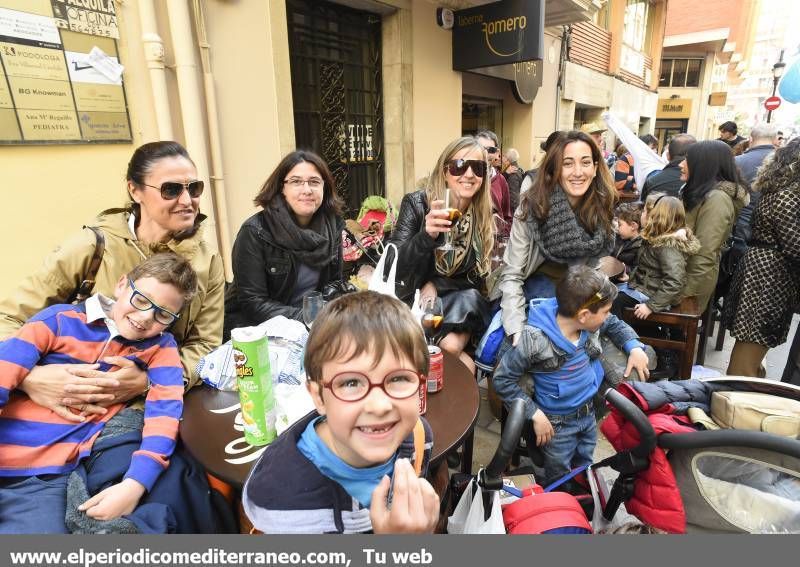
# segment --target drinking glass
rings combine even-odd
[[[441,251],[453,251],[455,248],[452,243],[452,231],[458,221],[462,215],[461,211],[457,208],[450,207],[450,189],[447,187],[445,195],[445,209],[448,214],[448,218],[451,222],[450,230],[445,237],[445,243],[437,249]]]
[[[303,299],[302,313],[305,324],[310,329],[315,319],[325,304],[321,292],[313,291],[305,296]]]
[[[421,324],[423,328],[429,344],[433,344],[433,338],[443,321],[443,308],[441,298],[437,297],[427,297],[422,300],[421,305],[422,309]]]

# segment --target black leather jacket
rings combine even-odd
[[[302,308],[289,305],[297,281],[298,269],[295,254],[289,247],[291,243],[276,242],[264,225],[265,219],[263,212],[258,212],[244,222],[236,238],[232,253],[232,263],[235,281],[227,287],[225,299],[225,336],[233,327],[256,325],[270,318],[280,315],[301,321]],[[321,267],[318,290],[330,282],[342,278],[342,261],[341,232],[344,224],[341,218],[337,218],[336,247],[338,254],[326,265]]]
[[[405,300],[413,298],[414,292],[428,282],[432,282],[440,295],[449,291],[476,288],[482,291],[484,286],[484,279],[477,274],[474,252],[472,248],[458,270],[452,277],[443,277],[435,271],[435,249],[444,243],[443,233],[434,241],[425,230],[425,217],[429,210],[424,189],[405,195],[401,203],[398,219],[389,240],[398,247],[399,255],[396,279],[396,293],[399,298]]]

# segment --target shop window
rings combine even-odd
[[[503,102],[499,100],[473,96],[465,96],[462,101],[462,135],[468,136],[473,135],[482,130],[490,130],[494,132],[502,142]]]

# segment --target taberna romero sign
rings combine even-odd
[[[460,71],[490,66],[510,64],[527,61],[541,60],[543,53],[543,34],[544,12],[543,0],[502,0],[497,2],[457,11],[453,28],[453,69]]]

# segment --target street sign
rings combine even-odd
[[[777,96],[771,96],[764,101],[764,106],[766,110],[770,111],[774,111],[780,106],[781,102],[781,98]]]

